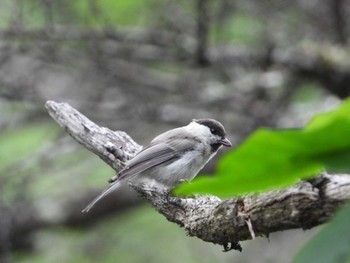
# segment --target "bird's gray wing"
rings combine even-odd
[[[184,133],[183,135],[175,139],[173,133],[174,129],[161,135],[162,137],[158,136],[146,147],[136,155],[136,156],[126,163],[125,167],[115,176],[108,181],[111,183],[117,181],[122,180],[133,177],[136,175],[153,167],[169,161],[177,159],[180,155],[189,150],[194,148],[196,141],[190,140],[189,134]]]
[[[113,177],[110,181],[111,182],[117,181],[133,177],[138,174],[157,165],[170,161],[170,160],[178,158],[179,151],[171,145],[167,143],[161,143],[157,144],[151,144],[145,148],[132,159],[128,162],[127,162],[125,167],[119,172],[117,176]]]
[[[140,173],[155,166],[178,158],[180,154],[188,150],[193,146],[187,138],[171,140],[167,143],[158,143],[158,141],[153,141],[150,145],[146,147],[140,152],[132,159],[128,162],[126,164],[125,168],[119,172],[117,176],[115,176],[108,182],[112,183],[98,196],[82,211],[87,212],[101,199],[109,194],[113,191],[120,187],[122,181],[130,179],[134,177]]]

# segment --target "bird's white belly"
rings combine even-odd
[[[196,155],[192,152],[186,152],[182,157],[175,161],[169,164],[160,167],[156,167],[159,169],[150,169],[149,174],[145,176],[155,179],[156,183],[160,183],[167,187],[173,187],[179,183],[183,180],[188,180],[188,181],[192,180],[210,159],[213,156],[200,156]]]

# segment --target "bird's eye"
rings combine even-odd
[[[213,128],[210,129],[210,130],[213,135],[216,135],[217,134],[217,130]]]

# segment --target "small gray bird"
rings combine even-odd
[[[159,135],[152,140],[150,144],[141,151],[133,158],[126,163],[124,168],[115,176],[109,180],[110,185],[85,208],[82,212],[88,212],[96,203],[126,182],[130,182],[138,184],[156,184],[161,187],[168,188],[172,188],[183,180],[192,180],[205,165],[217,152],[221,146],[232,147],[231,143],[226,137],[225,129],[221,123],[212,119],[195,119],[186,126],[173,129]]]

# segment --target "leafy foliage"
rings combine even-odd
[[[57,135],[59,131],[58,127],[52,124],[36,122],[35,123],[27,124],[16,129],[4,129],[0,135],[0,176],[2,181],[0,195],[3,201],[9,201],[15,199],[18,194],[23,194],[25,187],[33,186],[33,180],[30,180],[31,184],[25,183],[29,181],[29,176],[32,175],[38,174],[44,157],[44,151],[45,149]],[[22,191],[18,191],[18,189],[22,189]]]
[[[93,26],[105,25],[114,26],[137,25],[140,26],[144,25],[146,17],[146,13],[142,12],[148,6],[143,1],[135,0],[120,0],[122,1],[105,0],[93,2],[93,6],[90,2],[82,0],[79,0],[71,2],[70,7],[75,16],[79,18],[79,21],[84,22],[86,25]],[[138,14],[137,16],[134,14]]]
[[[5,169],[12,165],[16,164],[20,159],[29,156],[34,152],[41,148],[44,144],[50,142],[53,138],[57,136],[59,129],[53,124],[45,124],[35,123],[16,130],[11,129],[3,131],[0,136],[0,157],[1,161],[0,166],[0,171]]]
[[[302,129],[276,130],[262,128],[253,133],[246,141],[223,157],[218,164],[215,177],[201,177],[188,184],[183,184],[174,191],[178,194],[207,193],[225,197],[247,193],[261,191],[277,187],[287,186],[301,179],[311,177],[323,169],[338,171],[350,171],[350,165],[350,100],[347,100],[334,110],[330,112],[321,114],[315,117]]]
[[[303,249],[297,257],[295,258],[294,263],[312,262],[325,263],[337,263],[350,262],[350,235],[349,237],[350,229],[349,219],[350,217],[350,204],[349,204],[338,212],[329,225],[325,226],[323,230],[318,233]]]
[[[237,14],[226,21],[224,28],[220,26],[214,24],[213,33],[210,35],[212,42],[227,43],[243,44],[247,45],[256,44],[260,36],[263,32],[265,28],[263,21],[259,19],[254,16],[251,16],[243,14]]]
[[[66,262],[83,263],[102,262],[106,263],[135,262],[154,262],[152,263],[165,262],[173,263],[180,262],[192,263],[199,262],[207,263],[214,262],[232,262],[232,253],[222,253],[218,246],[211,246],[197,239],[187,237],[178,228],[175,224],[169,224],[160,214],[156,213],[147,206],[140,207],[131,209],[112,217],[106,218],[102,220],[88,230],[59,227],[43,230],[38,233],[38,253],[16,253],[14,257],[14,262],[29,263]]]

